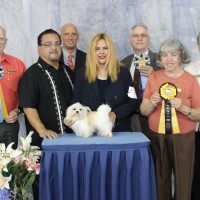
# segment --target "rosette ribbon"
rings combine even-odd
[[[8,114],[4,98],[2,89],[1,84],[1,79],[2,79],[4,74],[4,70],[2,66],[0,66],[0,123],[4,121],[3,120],[7,118]]]
[[[169,100],[177,95],[178,91],[176,86],[172,83],[166,82],[160,86],[159,91],[160,95],[163,100],[162,101],[162,105],[159,124],[158,133],[165,134],[170,134],[174,133],[175,134],[180,133],[180,131],[178,122],[175,108],[171,107],[171,104]]]
[[[141,53],[139,55],[135,55],[133,61],[136,67],[139,68],[140,68],[146,65],[150,65],[150,57],[148,55]]]

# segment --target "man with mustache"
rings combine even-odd
[[[64,133],[71,132],[70,129],[63,124],[63,120],[65,116],[65,112],[70,103],[72,97],[73,81],[73,74],[71,70],[65,65],[59,62],[61,54],[61,39],[59,34],[55,31],[51,29],[49,29],[42,32],[38,37],[38,49],[39,57],[38,62],[30,66],[19,82],[18,94],[19,94],[20,107],[22,107],[25,114],[25,120],[27,133],[32,130],[35,132],[32,136],[32,145],[35,145],[41,147],[41,145],[43,138],[57,138],[59,133]],[[33,187],[34,200],[38,199],[38,185],[39,181],[36,180]]]
[[[41,33],[38,37],[38,49],[39,57],[38,62],[30,66],[20,81],[18,91],[19,95],[20,105],[23,109],[26,119],[25,118],[27,133],[32,130],[35,132],[32,137],[32,144],[35,145],[40,146],[43,138],[57,138],[58,134],[71,131],[66,127],[64,126],[63,121],[65,114],[66,109],[70,104],[71,99],[72,95],[73,81],[73,75],[71,70],[65,65],[60,63],[59,61],[61,54],[61,39],[59,34],[55,30],[49,29]]]

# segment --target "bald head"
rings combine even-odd
[[[70,23],[66,23],[68,24],[64,24],[61,29],[61,35],[63,31],[64,33],[65,29],[74,29],[75,32],[78,33],[77,28],[74,24]]]
[[[0,27],[0,58],[1,58],[3,51],[5,48],[7,40],[6,35],[6,31],[5,30],[1,25]]]
[[[69,51],[67,52],[72,52],[76,50],[77,41],[79,40],[79,35],[77,29],[77,28],[74,24],[70,23],[66,23],[68,24],[63,25],[61,29],[61,38],[63,45],[64,50]]]

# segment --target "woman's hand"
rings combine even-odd
[[[170,99],[171,106],[175,108],[175,109],[179,111],[182,105],[182,100],[179,98],[177,98],[173,97],[175,98]]]
[[[156,107],[159,102],[161,101],[161,98],[159,93],[153,93],[150,99],[150,103],[151,103],[153,107]]]

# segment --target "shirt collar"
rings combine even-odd
[[[1,58],[0,62],[6,61],[7,62],[9,62],[9,59],[7,59],[8,55],[3,52],[2,55],[2,60]]]
[[[49,68],[54,68],[54,67],[45,62],[41,57],[39,57],[38,62],[39,64],[40,62],[40,64],[44,70],[47,70]],[[61,61],[59,61],[59,68],[57,69],[60,69],[62,65]]]
[[[67,58],[69,54],[72,54],[74,59],[76,57],[76,53],[77,49],[74,50],[76,51],[74,51],[71,53],[70,53],[64,49],[63,50],[63,55]]]
[[[138,54],[136,54],[134,51],[134,55],[138,55],[141,53],[146,54],[144,55],[148,55],[149,51],[149,49],[145,52],[141,52]]]

